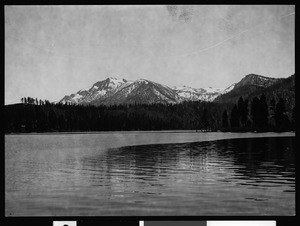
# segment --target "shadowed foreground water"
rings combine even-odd
[[[268,138],[249,138],[174,144],[156,144],[111,148],[103,150],[95,146],[93,150],[73,147],[49,149],[49,144],[37,144],[32,148],[18,147],[18,143],[11,143],[5,157],[5,216],[62,215],[91,215],[96,216],[119,215],[125,216],[134,215],[243,215],[295,215],[295,137],[270,137]]]

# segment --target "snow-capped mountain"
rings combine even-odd
[[[154,82],[149,80],[144,79],[140,79],[135,81],[129,81],[121,85],[111,92],[101,98],[95,99],[89,103],[95,105],[103,104],[107,105],[120,104],[126,104],[143,103],[147,104],[156,103],[180,103],[181,99],[174,90],[168,87]]]
[[[214,88],[210,87],[206,88],[198,88],[198,89],[186,86],[176,87],[176,85],[173,89],[179,96],[185,100],[190,100],[195,101],[199,100],[204,101],[212,101],[218,96],[222,93],[223,93],[225,89],[223,88]]]
[[[90,87],[88,88],[79,90],[76,94],[66,95],[61,101],[60,99],[60,103],[68,103],[79,104],[90,103],[90,102],[103,97],[110,93],[112,93],[120,86],[128,82],[127,80],[123,79],[119,79],[111,77],[110,77],[105,80],[97,82]]]
[[[110,77],[102,81],[98,81],[90,87],[80,90],[76,93],[70,95],[66,95],[59,103],[87,104],[98,105],[104,104],[105,105],[121,104],[144,103],[148,104],[155,103],[179,103],[186,100],[197,101],[213,101],[218,97],[227,93],[245,84],[252,83],[264,85],[272,83],[273,79],[269,80],[262,76],[255,79],[256,75],[248,75],[238,83],[235,83],[226,88],[214,88],[210,87],[206,88],[194,88],[186,86],[169,87],[146,79],[139,79],[135,81],[129,81],[125,79],[121,79]]]

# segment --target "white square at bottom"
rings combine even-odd
[[[53,226],[77,226],[77,222],[75,221],[53,221]]]
[[[237,221],[229,221],[223,220],[225,221],[207,221],[207,226],[276,226],[276,221],[257,221],[253,220]]]

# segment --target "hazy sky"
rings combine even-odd
[[[19,102],[21,97],[28,96],[55,101],[60,100],[64,95],[76,92],[108,77],[125,78],[129,80],[144,78],[170,86],[188,85],[195,88],[206,87],[227,87],[247,74],[254,73],[271,77],[287,77],[295,73],[295,6],[275,6],[252,5],[248,6],[230,5],[167,6],[159,5],[157,6],[5,6],[5,104]]]

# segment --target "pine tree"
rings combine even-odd
[[[238,112],[238,119],[241,127],[242,125],[243,127],[242,117],[244,110],[244,101],[242,97],[240,97],[237,104]]]
[[[226,129],[229,127],[228,121],[228,117],[227,110],[224,110],[222,116],[222,126],[225,130]]]
[[[292,110],[292,120],[291,124],[292,122],[292,127],[293,131],[295,131],[296,119],[296,112],[295,105]]]
[[[244,106],[243,110],[242,121],[245,127],[246,125],[247,127],[248,115],[248,103],[249,103],[248,99],[245,99],[244,102]]]
[[[270,100],[269,109],[269,123],[272,128],[276,127],[275,126],[275,115],[276,103],[274,98],[272,98],[271,102]]]
[[[203,112],[202,119],[204,129],[207,130],[209,126],[209,121],[207,108],[205,108]]]
[[[239,115],[237,105],[235,104],[231,112],[230,120],[230,124],[232,129],[237,129],[239,126]]]
[[[263,130],[267,130],[268,124],[268,114],[269,116],[268,110],[268,106],[266,100],[266,98],[264,94],[262,94],[260,98],[259,105],[259,110],[260,108],[259,115],[259,127]]]
[[[27,97],[27,100],[28,104],[34,104],[34,99],[30,97]]]
[[[58,124],[58,120],[56,114],[54,110],[51,110],[49,113],[49,124],[50,128],[56,129],[58,125],[56,124]]]
[[[260,104],[260,100],[256,97],[254,97],[251,104],[251,116],[253,124],[254,129],[258,129],[259,128],[260,120],[260,108],[259,110]]]
[[[289,129],[289,124],[290,124],[286,111],[285,105],[285,101],[281,98],[280,99],[276,105],[275,113],[275,117],[276,129],[280,131],[285,131]]]
[[[241,127],[246,127],[248,116],[248,99],[245,100],[245,102],[241,96],[238,101],[238,103],[237,108],[238,106],[239,122]]]

